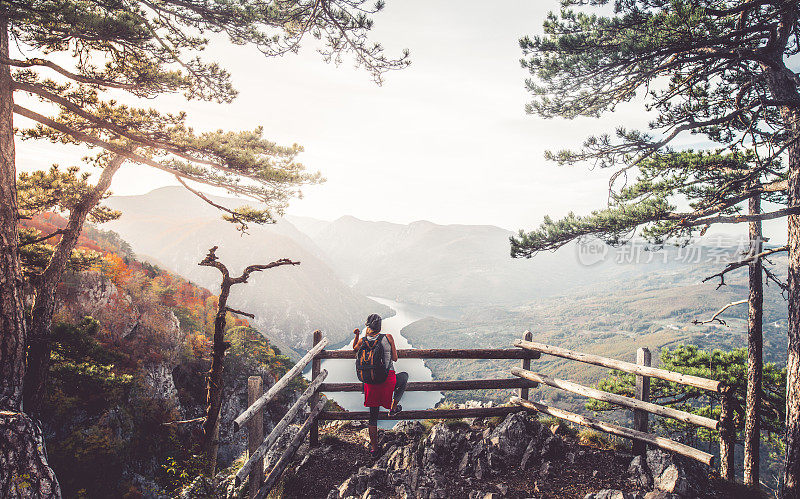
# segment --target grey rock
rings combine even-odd
[[[462,433],[452,429],[444,423],[438,423],[431,431],[424,441],[423,464],[423,468],[432,465],[446,465],[455,461],[459,460],[461,453],[464,449],[466,441]]]
[[[394,433],[401,433],[412,436],[420,435],[425,432],[425,428],[419,421],[413,420],[405,420],[397,423],[393,429]]]
[[[471,462],[469,453],[465,453],[462,458],[459,465],[458,469],[459,473],[463,476],[469,475],[472,470]]]
[[[691,491],[691,485],[683,465],[671,455],[658,449],[654,449],[647,452],[647,466],[651,473],[655,489],[679,495],[689,495]]]
[[[529,469],[532,465],[534,460],[538,460],[539,456],[538,451],[535,440],[531,440],[525,450],[519,465],[521,469],[525,470]]]
[[[680,499],[680,496],[663,491],[659,490],[655,490],[645,494],[642,499]]]
[[[370,489],[382,490],[386,485],[388,476],[386,470],[381,468],[373,468],[361,467],[358,471],[339,486],[338,490],[340,498],[352,496],[361,497]]]
[[[507,416],[503,422],[495,428],[489,437],[489,441],[500,453],[504,457],[516,460],[520,458],[526,449],[531,432],[529,426],[532,423],[521,413],[515,413]]]
[[[499,492],[502,496],[506,496],[508,494],[509,486],[504,483],[499,483],[495,485]]]
[[[653,487],[653,479],[647,466],[645,459],[641,456],[637,456],[632,459],[627,471],[630,480],[634,486],[641,489],[648,490]]]
[[[613,489],[604,489],[594,493],[589,493],[583,497],[586,499],[642,499],[641,495],[637,493],[631,493],[619,490]]]

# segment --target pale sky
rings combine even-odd
[[[231,72],[240,97],[231,105],[185,101],[179,96],[170,96],[146,103],[163,111],[186,110],[195,129],[249,129],[263,125],[266,137],[283,144],[299,143],[306,148],[300,159],[310,170],[319,170],[328,179],[325,184],[305,188],[305,198],[292,202],[287,213],[331,220],[343,215],[403,223],[424,219],[438,223],[491,224],[513,230],[538,226],[544,214],[559,217],[571,210],[581,214],[602,207],[606,200],[608,171],[590,171],[585,167],[559,167],[542,159],[544,150],[578,146],[588,134],[613,131],[618,124],[643,128],[647,121],[641,101],[622,105],[617,113],[598,119],[548,120],[524,114],[524,104],[530,99],[524,87],[525,72],[520,66],[519,37],[540,32],[546,11],[559,8],[557,0],[507,0],[503,2],[388,0],[386,9],[376,16],[371,38],[382,43],[390,56],[410,48],[412,63],[409,68],[387,74],[384,86],[377,87],[365,71],[354,69],[348,59],[339,67],[325,64],[310,44],[299,54],[269,60],[252,48],[213,42],[204,57],[216,60]],[[140,165],[127,165],[115,177],[111,190],[118,195],[140,194],[176,182],[170,176]],[[17,142],[19,169],[44,168],[52,163],[77,164],[82,154],[62,146]]]

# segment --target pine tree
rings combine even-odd
[[[93,194],[103,196],[114,171],[126,160],[170,173],[195,194],[226,212],[226,218],[245,228],[247,223],[270,222],[297,193],[300,186],[321,180],[318,174],[309,173],[295,160],[300,146],[281,147],[263,138],[260,130],[240,132],[217,131],[197,133],[186,123],[185,113],[170,114],[123,105],[109,97],[109,92],[126,92],[134,97],[153,98],[166,93],[181,93],[187,98],[229,103],[236,95],[228,73],[218,64],[200,58],[213,33],[226,37],[233,44],[254,46],[267,56],[296,52],[304,38],[316,38],[323,60],[338,63],[348,54],[380,84],[385,72],[407,66],[407,52],[397,59],[386,57],[381,46],[368,41],[373,15],[383,7],[381,0],[374,5],[358,0],[339,0],[276,2],[179,1],[79,2],[72,0],[13,0],[0,6],[0,194],[3,200],[0,211],[0,410],[7,411],[0,419],[0,453],[9,465],[0,479],[0,487],[12,497],[60,495],[57,482],[47,466],[38,424],[22,413],[26,348],[30,343],[31,387],[34,392],[41,388],[49,359],[48,334],[51,299],[35,306],[30,329],[24,319],[17,229],[19,217],[16,184],[13,114],[32,119],[38,126],[22,132],[23,137],[84,145],[105,151],[95,157],[103,172]],[[266,207],[231,209],[217,204],[189,185],[193,182],[209,185],[264,203]],[[52,271],[44,270],[50,283],[56,281],[70,252],[70,236],[64,234],[51,259]],[[31,94],[43,103],[41,111],[15,101],[19,93]],[[71,227],[80,227],[93,206],[89,201],[74,213],[83,213]],[[24,47],[22,58],[12,56],[10,46]],[[53,117],[48,111],[55,105],[59,113]]]
[[[612,205],[587,217],[570,216],[557,222],[546,220],[539,230],[512,238],[512,251],[528,256],[542,248],[563,244],[576,238],[595,235],[613,244],[621,244],[638,229],[653,242],[661,244],[670,236],[688,242],[692,235],[705,232],[711,224],[741,222],[739,215],[743,201],[748,201],[749,233],[749,251],[744,257],[705,279],[720,278],[720,286],[725,284],[725,274],[747,265],[749,272],[749,299],[731,303],[715,314],[712,321],[730,306],[748,303],[748,324],[749,352],[745,447],[745,484],[750,485],[758,484],[760,436],[758,407],[761,401],[762,347],[763,274],[785,290],[788,286],[762,265],[763,251],[760,215],[762,194],[759,190],[770,184],[769,190],[785,188],[785,169],[776,161],[768,165],[760,165],[753,150],[743,153],[700,153],[686,152],[652,156],[639,163],[639,175],[633,183],[612,196]],[[780,190],[770,190],[768,200],[785,205],[785,192]],[[678,200],[688,201],[693,211],[678,213],[673,211]],[[768,250],[768,255],[788,249],[783,247]],[[748,198],[745,193],[755,190]]]
[[[731,387],[733,417],[736,433],[747,433],[745,414],[749,388],[749,353],[743,348],[726,351],[719,350],[707,351],[692,345],[679,345],[672,349],[663,349],[660,354],[660,366],[669,370],[721,381]],[[760,413],[761,427],[766,435],[766,443],[778,459],[784,432],[786,381],[786,370],[767,362],[764,368],[759,387],[764,397],[758,408]],[[719,418],[721,400],[719,394],[656,379],[651,379],[650,398],[652,402],[707,417]],[[709,443],[709,448],[718,438],[718,432],[667,418],[658,418],[654,424],[658,432],[685,442],[704,441]],[[597,383],[596,387],[604,391],[631,397],[635,395],[636,376],[612,369],[607,377]],[[615,406],[600,401],[590,401],[586,406],[588,410],[600,412],[617,410]]]
[[[544,36],[522,38],[520,43],[526,57],[522,64],[533,74],[527,85],[534,97],[527,111],[546,117],[598,116],[639,95],[647,99],[647,109],[656,113],[648,131],[618,129],[614,137],[607,134],[588,138],[580,150],[551,153],[549,157],[563,164],[590,161],[602,167],[616,168],[611,184],[652,155],[669,150],[674,139],[686,134],[702,134],[709,140],[728,147],[739,142],[749,148],[764,150],[763,161],[766,165],[779,158],[786,158],[788,207],[780,212],[738,216],[741,221],[755,221],[788,214],[789,234],[789,322],[787,424],[784,494],[786,498],[800,498],[800,219],[797,212],[800,201],[800,75],[786,62],[800,52],[800,5],[794,0],[741,1],[737,0],[616,0],[611,11],[607,1],[562,0],[559,14],[551,13],[544,23]],[[515,252],[522,255],[537,242],[520,236]],[[650,203],[640,207],[656,214],[667,208]],[[609,221],[611,231],[627,227],[623,216],[620,227]],[[577,226],[581,221],[572,214],[568,221]],[[749,189],[768,194],[763,186]],[[563,226],[553,226],[553,230],[569,229]]]

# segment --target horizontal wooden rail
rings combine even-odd
[[[408,382],[405,391],[437,391],[460,390],[485,389],[501,389],[534,388],[538,386],[538,383],[526,379],[514,378],[501,378],[497,379],[448,380],[440,381]],[[362,383],[323,383],[320,387],[320,392],[361,392],[363,387]]]
[[[422,419],[445,419],[483,417],[504,416],[512,413],[521,412],[524,408],[516,406],[505,406],[501,407],[479,408],[449,409],[443,409],[439,410],[435,409],[402,411],[394,416],[389,416],[388,412],[380,412],[378,418],[380,420],[399,420]],[[369,412],[365,411],[354,412],[344,411],[325,411],[319,415],[319,420],[369,420]]]
[[[535,402],[522,399],[518,397],[512,397],[511,402],[525,408],[539,412],[597,430],[623,437],[641,441],[672,452],[685,456],[703,463],[709,466],[713,466],[714,459],[713,455],[693,448],[678,442],[651,434],[615,425]]]
[[[398,349],[398,358],[422,358],[451,359],[539,359],[540,353],[536,352],[510,348],[506,349]],[[355,351],[350,349],[345,350],[328,350],[321,352],[317,357],[321,359],[355,359]]]
[[[713,419],[639,400],[599,390],[568,381],[549,377],[543,374],[525,370],[515,367],[510,371],[515,375],[533,381],[564,390],[579,395],[614,404],[642,410],[647,412],[715,430],[719,429],[719,422]]]
[[[628,373],[653,377],[714,392],[720,392],[722,383],[718,381],[661,369],[579,352],[544,344],[521,340],[516,340],[513,344],[517,347],[530,351],[537,352],[618,370]]]
[[[272,468],[267,476],[264,484],[258,493],[257,498],[261,499],[267,496],[278,479],[283,473],[285,469],[301,444],[324,407],[327,400],[322,399],[318,403],[312,410],[308,417],[281,456]]]
[[[305,366],[326,346],[328,342],[327,338],[323,338],[320,343],[316,345],[310,350],[279,380],[261,397],[233,421],[233,428],[235,432],[276,396],[281,390],[285,388],[294,377],[300,374]]]
[[[250,454],[249,458],[235,475],[235,485],[240,485],[242,480],[247,476],[255,463],[259,462],[290,424],[294,419],[297,414],[305,405],[311,397],[317,392],[319,387],[327,376],[327,371],[323,370],[309,385],[303,393],[275,426],[271,432],[264,440],[255,451]]]

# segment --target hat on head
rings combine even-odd
[[[375,332],[381,332],[381,324],[382,318],[377,314],[370,314],[366,320],[365,325]]]

